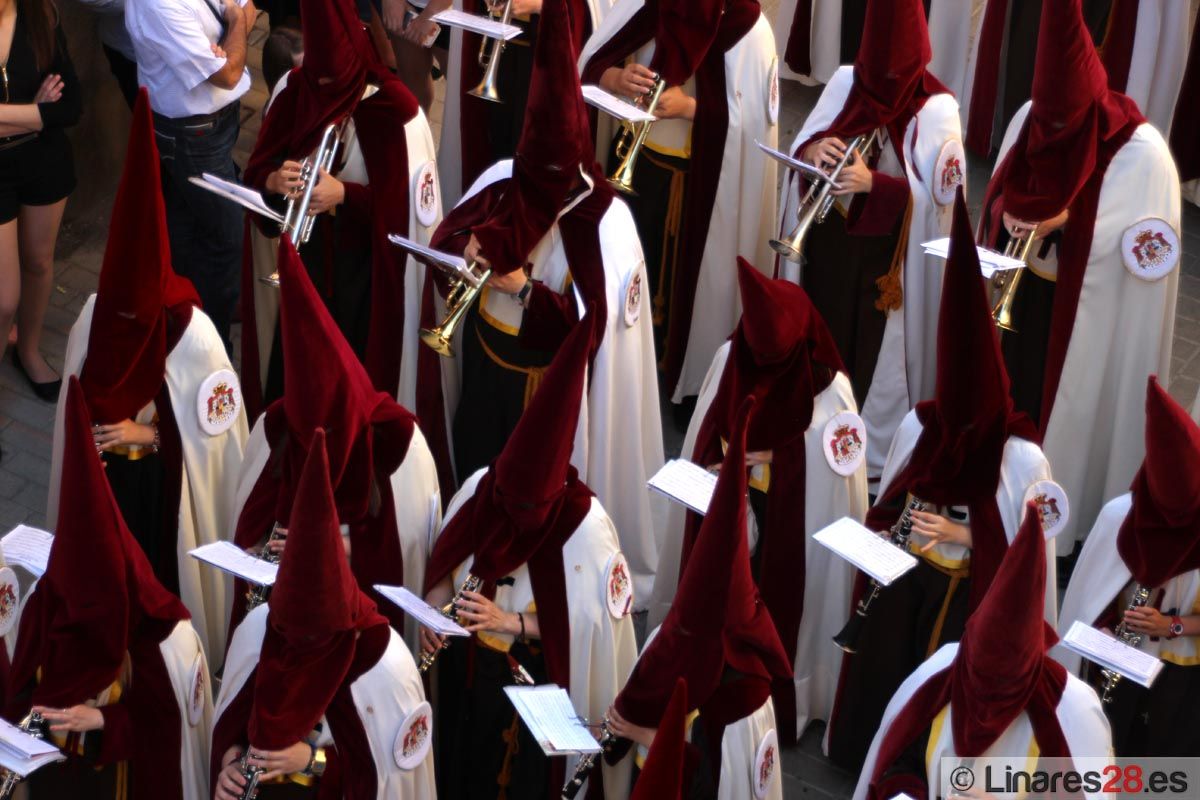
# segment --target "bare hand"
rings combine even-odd
[[[655,73],[647,67],[641,64],[631,63],[622,68],[612,67],[605,71],[600,80],[601,87],[613,94],[636,98],[641,98],[648,94],[655,86]]]
[[[423,47],[428,40],[435,35],[435,29],[436,23],[427,15],[428,9],[413,18],[403,30],[403,36],[405,40],[416,46]]]
[[[316,183],[311,194],[308,212],[311,217],[331,210],[344,202],[345,196],[345,189],[343,183],[328,173],[325,169],[321,169]]]
[[[523,289],[528,282],[528,277],[523,269],[517,269],[508,273],[502,274],[493,273],[488,280],[488,286],[495,291],[515,296]]]
[[[1124,619],[1129,629],[1152,637],[1165,638],[1169,635],[1170,619],[1155,608],[1146,606],[1130,609],[1125,612]]]
[[[50,731],[55,732],[72,732],[81,733],[96,730],[102,730],[104,726],[104,717],[99,709],[88,705],[80,704],[64,709],[52,709],[42,706],[33,706],[32,711],[39,713],[50,723]]]
[[[481,252],[481,244],[472,232],[463,253],[464,260],[469,264],[476,263],[485,267],[490,267],[490,263],[487,259]]]
[[[913,524],[912,529],[914,533],[918,533],[929,538],[929,542],[921,548],[921,552],[928,552],[938,543],[957,544],[967,547],[972,547],[972,540],[969,527],[952,521],[940,515],[924,511],[913,510],[912,514]]]
[[[264,773],[259,780],[264,783],[285,775],[299,773],[306,769],[312,757],[312,749],[307,742],[300,741],[282,750],[274,751],[266,751],[251,747],[247,764],[263,769]]]
[[[45,78],[37,91],[33,100],[34,104],[57,102],[61,97],[64,84],[60,74],[49,74]]]
[[[405,31],[405,20],[407,8],[406,0],[382,0],[381,9],[382,21],[386,30],[390,35],[397,36],[403,35]]]
[[[419,639],[420,651],[423,653],[432,653],[444,647],[446,643],[446,637],[438,634],[423,626],[419,627]]]
[[[242,748],[235,746],[228,749],[224,755],[221,762],[223,766],[218,776],[214,794],[214,800],[239,800],[246,781],[241,771],[239,762],[242,754]]]
[[[464,627],[468,632],[488,631],[497,633],[514,635],[520,632],[521,626],[517,614],[505,612],[482,594],[468,591],[463,593],[462,597],[457,603],[459,619],[468,622]]]
[[[217,43],[211,43],[210,49],[214,57],[222,59],[227,58],[227,54],[221,46]]]
[[[828,170],[834,167],[845,154],[846,144],[838,137],[827,137],[814,142],[804,149],[800,159],[814,166]]]
[[[288,197],[297,196],[304,183],[301,178],[302,170],[302,163],[292,160],[286,160],[278,169],[268,174],[265,183],[265,188],[270,192]]]
[[[637,726],[623,719],[614,706],[610,706],[607,713],[609,729],[617,736],[632,741],[649,749],[653,742],[657,729]]]
[[[1035,239],[1044,238],[1065,225],[1068,219],[1069,214],[1068,210],[1064,210],[1048,220],[1040,222],[1023,221],[1004,211],[1002,217],[1004,226],[1011,236],[1015,238],[1021,238],[1034,231]]]
[[[540,14],[542,10],[542,0],[513,0],[511,15],[514,17],[526,17],[533,14]],[[494,13],[498,15],[502,13],[505,2],[499,1],[489,3]]]
[[[771,463],[773,459],[773,451],[755,451],[746,453],[746,467],[753,467]]]
[[[681,87],[676,86],[665,89],[660,96],[654,113],[657,119],[670,119],[674,118],[694,120],[696,109],[696,100],[684,93]]]
[[[843,196],[870,192],[873,184],[873,174],[861,157],[854,157],[852,161],[848,162],[840,172],[836,186],[831,193],[835,196]]]
[[[155,430],[153,426],[136,423],[131,420],[127,419],[114,424],[93,426],[93,437],[97,451],[104,451],[120,446],[132,446],[147,447],[153,445],[155,437]]]

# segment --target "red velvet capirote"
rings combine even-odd
[[[749,715],[764,702],[771,680],[791,676],[791,664],[751,576],[746,535],[746,436],[755,400],[750,396],[742,402],[715,489],[695,543],[682,568],[679,585],[667,615],[653,640],[646,646],[614,705],[622,717],[638,725],[653,727],[665,713],[677,677],[686,679],[691,705],[702,708],[719,689],[727,667],[761,687],[758,696],[747,695],[747,704],[728,715],[734,719]]]
[[[92,699],[117,679],[140,624],[147,621],[176,622],[190,618],[180,600],[161,585],[137,542],[127,528],[114,499],[93,442],[90,413],[77,377],[70,377],[64,417],[65,438],[60,495],[63,499],[46,571],[26,604],[10,677],[10,697],[26,688],[38,675],[32,703],[65,708]]]
[[[142,88],[135,104],[123,170],[112,211],[108,236],[91,323],[88,350],[79,376],[93,422],[108,424],[135,417],[156,396],[163,385],[168,344],[168,318],[172,315],[188,315],[200,302],[191,282],[175,273],[172,268],[158,153],[147,92]]]
[[[288,538],[271,595],[266,627],[255,676],[253,709],[247,726],[250,745],[266,750],[278,750],[307,738],[340,688],[354,657],[359,632],[388,622],[377,611],[375,603],[360,590],[348,564],[335,507],[323,432],[317,429],[312,435],[308,457],[299,484]]]
[[[523,127],[514,158],[512,178],[499,202],[482,223],[472,228],[483,253],[496,273],[507,273],[524,266],[532,250],[553,225],[572,188],[581,184],[580,169],[589,169],[595,159],[590,124],[582,93],[566,0],[545,0],[541,11],[531,79]]]
[[[1042,757],[1063,758],[1071,756],[1056,713],[1067,679],[1066,670],[1046,654],[1059,638],[1043,618],[1046,583],[1046,545],[1035,503],[1028,503],[1023,524],[1008,551],[983,602],[969,618],[953,662],[919,687],[896,717],[882,741],[871,777],[869,796],[874,800],[886,800],[895,794],[889,783],[903,777],[886,775],[909,746],[928,730],[937,715],[949,704],[955,755],[962,757],[981,757],[1023,712],[1028,715]]]
[[[886,127],[893,147],[903,163],[902,145],[907,125],[932,95],[950,91],[925,68],[933,57],[922,0],[869,0],[861,42],[854,64],[854,81],[841,111],[829,126],[803,142],[797,154],[815,140],[832,136],[846,140],[881,127]]]
[[[1172,578],[1200,567],[1200,429],[1190,416],[1159,384],[1155,376],[1149,376],[1147,385],[1145,441],[1146,457],[1131,486],[1132,498],[1131,508],[1120,528],[1117,539],[1118,552],[1137,582],[1149,587],[1161,586]]]

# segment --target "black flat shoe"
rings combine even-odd
[[[60,393],[62,382],[61,378],[52,381],[39,383],[33,380],[22,364],[15,347],[12,351],[13,363],[28,383],[37,397],[45,402],[56,403]]]

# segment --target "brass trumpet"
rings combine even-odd
[[[442,615],[456,622],[458,621],[457,603],[463,598],[464,593],[468,591],[477,592],[482,585],[483,580],[473,575],[468,575],[452,600],[438,610]],[[418,669],[420,673],[425,674],[436,660],[437,656],[447,645],[427,653],[422,653],[419,660]]]
[[[340,123],[333,123],[326,127],[319,145],[312,155],[301,163],[301,176],[302,186],[299,195],[289,196],[280,232],[288,234],[297,248],[309,241],[316,217],[309,214],[312,194],[322,171],[332,172],[348,118]],[[261,280],[264,284],[279,287],[279,275],[277,270]]]
[[[873,578],[869,582],[867,592],[858,601],[853,614],[838,634],[833,637],[834,643],[845,652],[852,654],[857,653],[858,647],[857,642],[860,637],[863,625],[870,612],[871,606],[884,587]],[[891,543],[905,550],[911,534],[913,521],[912,516],[913,511],[925,510],[926,504],[916,498],[912,498],[901,516],[889,531]]]
[[[637,122],[621,121],[622,130],[615,145],[615,152],[621,163],[607,180],[611,186],[624,194],[637,196],[632,181],[637,160],[652,126],[653,121]],[[666,80],[656,73],[654,86],[647,95],[646,113],[653,114],[666,87]]]
[[[46,726],[45,720],[40,713],[31,711],[19,722],[19,729],[39,739],[45,738]],[[17,784],[26,777],[7,769],[2,769],[0,773],[3,777],[0,781],[0,800],[9,800],[12,796]]]
[[[1106,705],[1111,704],[1113,699],[1112,694],[1123,678],[1119,672],[1107,669],[1102,669],[1102,703]],[[1144,634],[1130,630],[1123,616],[1114,633],[1116,639],[1127,645],[1135,648],[1139,646]],[[1135,584],[1133,594],[1126,608],[1127,612],[1134,609],[1146,606],[1149,602],[1153,593],[1151,588],[1140,584]]]
[[[254,585],[245,593],[246,605],[246,614],[265,603],[271,587],[260,585]],[[270,563],[277,563],[281,560],[278,555],[273,554],[270,549],[271,544],[280,538],[280,527],[277,522],[273,527],[257,558]]]
[[[506,39],[483,37],[477,59],[479,66],[484,69],[484,75],[478,84],[467,93],[472,96],[496,103],[504,103],[498,92],[497,80],[500,58],[506,47]],[[499,19],[500,24],[505,25],[510,24],[512,12],[512,0],[507,0]],[[487,3],[489,17],[495,19],[495,14],[490,0]]]
[[[452,272],[453,277],[450,290],[446,298],[447,314],[440,324],[433,328],[422,328],[419,333],[421,341],[443,357],[454,358],[452,338],[457,327],[465,316],[472,303],[476,300],[492,273],[491,268],[486,268],[481,272],[477,272],[477,262],[470,262],[467,269],[477,280],[473,285],[468,279],[456,272]]]
[[[1000,292],[992,310],[992,316],[997,327],[1004,331],[1017,332],[1013,324],[1012,313],[1017,287],[1026,268],[1025,266],[1015,269],[998,271],[993,278],[993,287]],[[1010,238],[1003,254],[1026,263],[1035,239],[1035,231],[1030,231],[1024,236]]]
[[[801,260],[804,241],[813,224],[820,224],[824,222],[835,201],[832,191],[845,167],[858,158],[866,158],[879,141],[879,133],[877,129],[867,134],[854,137],[849,143],[843,156],[825,180],[811,182],[807,192],[801,200],[797,214],[798,222],[785,239],[772,239],[769,243],[773,250],[788,261],[797,262]]]

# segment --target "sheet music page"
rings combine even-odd
[[[20,524],[0,540],[0,548],[3,552],[5,561],[11,565],[18,565],[40,578],[46,572],[53,536],[50,532]]]
[[[647,482],[648,487],[689,508],[700,514],[706,514],[717,482],[717,475],[685,459],[674,459],[669,461],[653,476]]]
[[[404,587],[375,584],[374,588],[389,600],[398,606],[419,623],[440,635],[445,635],[466,637],[471,635],[462,626],[440,613],[440,611]]]
[[[272,586],[275,581],[278,568],[278,564],[271,563],[251,555],[229,541],[220,541],[201,546],[189,551],[189,555],[195,558],[256,585],[265,586]]]
[[[595,739],[579,719],[566,690],[554,684],[536,686],[506,686],[505,691],[532,734],[548,755],[599,753],[601,748]]]
[[[454,9],[449,9],[433,16],[432,21],[442,24],[462,28],[495,39],[510,40],[522,34],[521,28],[510,24],[503,24],[493,18],[468,13]]]
[[[1126,644],[1083,622],[1076,620],[1061,641],[1069,649],[1102,666],[1115,671],[1147,688],[1151,686],[1163,667],[1163,663],[1160,659]]]
[[[283,217],[266,203],[261,193],[243,185],[226,180],[210,173],[203,173],[200,177],[194,176],[188,178],[189,182],[213,192],[241,205],[248,209],[282,224]]]
[[[657,120],[654,115],[648,113],[643,109],[595,85],[586,85],[581,88],[585,101],[616,118],[631,122],[651,122]]]
[[[976,247],[979,258],[983,277],[990,279],[997,271],[1016,269],[1024,267],[1024,262],[987,248],[980,246]],[[943,238],[922,243],[925,253],[944,259],[949,257],[949,237]]]
[[[789,168],[800,172],[808,179],[824,180],[828,177],[822,170],[815,166],[791,157],[784,153],[756,140],[755,143],[762,152],[783,164]]]
[[[467,280],[470,285],[474,286],[479,284],[479,277],[469,269],[465,260],[461,256],[432,249],[413,240],[398,234],[389,234],[388,238],[391,243],[418,256],[441,266]]]
[[[24,777],[41,767],[54,762],[64,760],[65,756],[50,742],[39,739],[23,731],[17,726],[5,720],[0,720],[0,766]]]
[[[848,517],[843,517],[815,534],[815,540],[868,574],[881,584],[887,586],[905,573],[917,566],[917,558],[896,546],[883,537]]]

